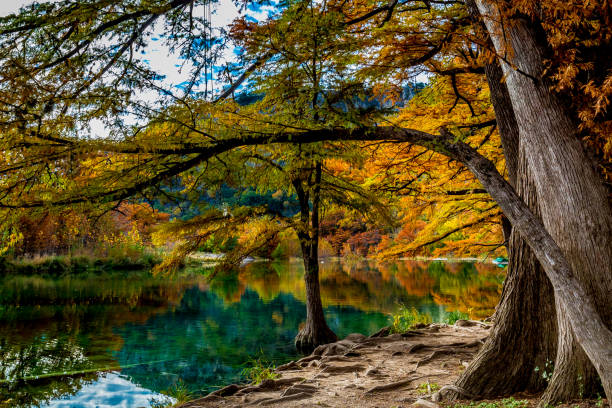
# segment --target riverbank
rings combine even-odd
[[[354,408],[397,407],[432,408],[442,407],[471,408],[521,408],[534,407],[537,403],[537,395],[519,395],[509,398],[488,401],[482,405],[467,401],[441,402],[444,394],[473,358],[487,337],[490,326],[479,322],[460,320],[455,325],[433,324],[401,334],[388,335],[384,330],[369,337],[359,334],[351,334],[341,341],[317,348],[311,355],[278,367],[276,379],[263,381],[260,385],[232,384],[199,399],[180,405],[180,408],[242,407],[249,406],[296,407],[349,407]],[[599,407],[606,406],[600,401],[579,401],[570,407]]]
[[[58,276],[80,274],[90,272],[115,271],[140,271],[150,269],[162,261],[161,256],[154,254],[144,253],[136,257],[120,257],[98,258],[86,256],[48,256],[33,258],[10,259],[4,258],[0,258],[0,276],[7,275],[23,275]]]
[[[496,259],[489,257],[434,257],[417,256],[413,257],[402,257],[390,259],[392,261],[409,261],[430,262],[434,261],[452,263],[463,262],[493,264],[497,265]],[[214,264],[222,260],[225,254],[219,253],[195,252],[187,256],[187,258],[196,261],[207,263]],[[321,263],[330,262],[353,261],[351,262],[368,261],[389,261],[378,258],[350,256],[346,257],[318,257]],[[300,262],[303,260],[298,257],[293,257],[286,259],[272,259],[257,257],[248,257],[245,262],[277,261],[282,260],[293,262]]]
[[[150,269],[162,262],[163,258],[162,254],[147,251],[135,256],[124,256],[103,258],[88,256],[78,256],[56,255],[44,256],[33,258],[23,258],[11,259],[0,256],[0,276],[7,275],[28,275],[57,276],[77,274],[86,272],[115,271],[138,271]],[[193,266],[208,267],[213,267],[223,258],[224,254],[204,253],[194,253],[187,257],[186,264]],[[400,258],[396,260],[407,260],[424,262],[433,261],[438,261],[450,263],[457,262],[467,262],[494,263],[475,258],[436,258],[416,257],[414,258]],[[242,264],[253,262],[269,262],[274,260],[256,257],[249,257],[242,262]],[[321,258],[320,263],[348,261],[347,259],[340,257]],[[379,261],[373,258],[360,258],[348,260],[353,262],[366,261]],[[301,262],[300,258],[292,258],[289,262]]]

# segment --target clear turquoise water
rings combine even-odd
[[[185,387],[196,397],[241,379],[241,371],[250,358],[262,355],[277,365],[298,357],[293,345],[293,339],[305,317],[302,272],[300,263],[253,263],[233,274],[209,283],[203,275],[196,273],[170,278],[118,273],[77,276],[56,279],[20,276],[0,278],[0,407],[150,407],[178,387]],[[463,310],[478,318],[490,314],[498,298],[502,277],[499,269],[492,266],[465,264],[420,263],[406,261],[382,264],[364,263],[352,265],[329,263],[321,265],[322,296],[328,325],[341,337],[354,332],[369,334],[388,324],[390,314],[401,304],[414,307],[440,321],[448,310]]]

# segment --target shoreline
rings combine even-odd
[[[203,397],[177,406],[181,408],[197,408],[259,406],[283,407],[312,406],[368,408],[394,406],[417,406],[427,408],[435,408],[444,391],[444,387],[450,385],[473,357],[485,340],[491,326],[477,321],[458,320],[453,326],[435,323],[400,334],[390,334],[387,327],[370,336],[351,334],[337,342],[318,347],[312,354],[275,368],[276,379],[265,380],[259,384],[230,384]]]
[[[458,320],[453,326],[435,323],[399,334],[389,334],[387,327],[371,335],[351,334],[337,342],[320,346],[310,355],[275,368],[278,378],[265,380],[259,384],[231,384],[200,398],[174,406],[178,408],[229,408],[267,406],[281,408],[299,407],[408,408],[537,408],[540,394],[519,393],[513,396],[488,399],[477,402],[467,399],[445,402],[445,392],[457,390],[453,383],[469,364],[486,339],[492,326],[478,321],[468,320]],[[570,403],[558,404],[554,408],[605,408],[605,400],[582,399]]]
[[[350,257],[320,257],[319,260],[321,263],[330,262],[358,262],[362,261],[371,262],[415,261],[422,262],[446,262],[450,263],[467,262],[490,264],[497,265],[494,258],[482,257],[484,258],[472,257],[426,257],[422,256],[410,257],[402,257],[385,259],[368,257],[361,257],[357,258],[348,256]],[[198,252],[188,255],[188,258],[195,261],[199,261],[210,264],[215,264],[224,257],[224,253],[205,253]],[[256,257],[250,257],[243,262],[243,264],[254,262],[273,262],[277,261],[286,262],[301,262],[301,257],[293,257],[286,259],[272,259]]]

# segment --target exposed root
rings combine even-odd
[[[378,392],[386,392],[395,390],[406,386],[418,379],[425,377],[426,376],[417,376],[419,377],[414,377],[407,379],[391,383],[381,385],[373,387],[369,389],[364,393],[368,394]]]
[[[432,400],[437,402],[447,398],[450,394],[455,396],[458,395],[466,399],[473,399],[476,397],[470,393],[466,390],[462,388],[452,384],[443,387],[437,392],[432,396]]]
[[[325,325],[315,330],[307,325],[307,326],[298,333],[295,339],[295,345],[299,352],[310,353],[316,348],[321,345],[332,343],[338,341],[336,334]]]
[[[295,370],[299,370],[302,368],[294,361],[289,362],[289,363],[278,366],[275,371],[284,371]]]
[[[444,355],[453,354],[453,350],[436,350],[428,356],[418,361],[417,361],[415,369],[417,369],[421,366],[431,361],[440,356]]]
[[[275,398],[267,399],[257,404],[257,406],[264,406],[271,405],[288,401],[293,401],[305,399],[313,397],[311,393],[302,392],[296,394],[284,396],[284,397]]]
[[[325,365],[320,373],[333,374],[352,373],[353,372],[363,371],[366,368],[360,364],[355,364],[354,365],[340,366]]]
[[[213,392],[210,395],[222,397],[230,396],[235,394],[239,391],[245,388],[245,386],[241,386],[236,384],[231,384],[227,386]]]
[[[308,393],[312,394],[316,392],[317,388],[313,386],[305,384],[296,384],[286,389],[281,395],[281,397],[283,397],[300,393]]]

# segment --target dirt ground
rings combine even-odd
[[[450,405],[439,401],[445,386],[452,387],[452,383],[465,368],[486,339],[490,327],[479,322],[460,320],[454,325],[435,324],[405,333],[388,335],[384,330],[369,337],[359,334],[352,334],[340,341],[317,348],[311,355],[277,368],[278,378],[274,380],[267,380],[258,385],[230,385],[201,398],[179,406],[183,408],[268,406],[275,407],[312,407],[391,408],[410,407],[433,408]],[[483,404],[476,408],[521,408],[535,405],[538,399],[534,396],[516,396],[527,403],[508,402],[500,400]],[[602,402],[583,402],[568,407],[605,406]],[[476,407],[475,402],[453,402],[466,406]]]

